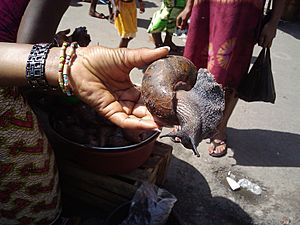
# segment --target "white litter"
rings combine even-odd
[[[226,179],[230,187],[233,191],[237,190],[241,187],[240,186],[235,180],[230,177],[226,177]]]
[[[256,184],[252,182],[247,179],[243,178],[238,181],[238,183],[241,187],[246,189],[257,195],[259,195],[263,192],[262,191],[261,187]]]

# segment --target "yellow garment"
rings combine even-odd
[[[115,19],[115,27],[116,27],[121,38],[133,38],[136,36],[137,28],[137,11],[136,4],[135,0],[131,2],[124,2],[119,0],[115,2],[119,12],[118,16]]]

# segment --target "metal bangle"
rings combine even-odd
[[[52,89],[49,85],[46,79],[45,74],[45,65],[49,50],[52,46],[54,44],[50,43],[40,43],[33,46],[28,58],[26,66],[26,77],[27,81],[32,88],[36,88],[44,90],[47,90]]]

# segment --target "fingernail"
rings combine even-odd
[[[158,132],[162,132],[162,130],[158,128],[155,128],[154,131]]]
[[[157,48],[158,50],[161,49],[168,49],[166,50],[170,51],[170,47],[168,46],[165,46]]]

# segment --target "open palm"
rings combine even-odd
[[[77,58],[71,68],[71,76],[70,81],[76,95],[80,96],[81,99],[99,112],[103,116],[119,126],[123,128],[146,129],[154,129],[158,127],[150,113],[142,102],[140,92],[136,86],[131,81],[129,75],[130,71],[135,67],[141,67],[168,54],[168,50],[164,48],[153,50],[143,48],[141,49],[113,49],[96,46],[93,47],[79,48],[77,52]]]

